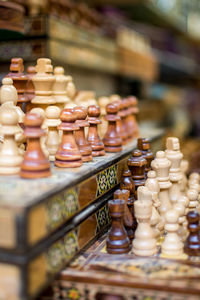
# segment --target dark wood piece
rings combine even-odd
[[[123,125],[124,119],[124,110],[123,101],[121,100],[119,101],[113,102],[118,104],[116,105],[119,105],[119,109],[118,114],[120,118],[121,119],[117,120],[116,125],[116,130],[119,136],[121,137],[122,141],[122,145],[125,145],[127,140],[127,135],[124,124]]]
[[[145,174],[147,178],[147,174],[151,169],[151,163],[154,158],[154,156],[150,148],[150,143],[148,139],[146,138],[138,138],[137,142],[138,148],[142,153],[143,157],[146,159],[147,163],[145,167]]]
[[[134,237],[133,224],[133,219],[132,214],[128,207],[128,201],[130,194],[130,192],[128,190],[124,189],[121,190],[119,189],[115,191],[114,195],[114,199],[120,199],[125,201],[124,214],[123,221],[124,219],[124,225],[128,236],[130,240],[130,244],[132,245],[131,241],[132,241]]]
[[[136,191],[136,200],[137,198],[137,190],[139,186],[143,186],[145,183],[145,173],[146,159],[142,156],[142,152],[139,150],[135,150],[132,152],[132,156],[128,159],[128,166],[131,172],[132,178],[134,182]]]
[[[137,98],[133,96],[132,96],[127,97],[127,98],[129,105],[128,109],[129,111],[128,116],[126,122],[127,120],[127,128],[128,126],[131,130],[132,138],[137,138],[139,135],[139,129],[137,121],[137,117],[136,117],[139,112],[138,106],[138,102]]]
[[[123,224],[123,216],[124,214],[125,200],[116,199],[114,200],[110,200],[109,203],[109,209],[110,215],[112,219],[112,225],[107,239],[106,246],[107,252],[111,254],[119,254],[128,253],[130,250],[130,242]]]
[[[63,168],[69,168],[80,167],[82,164],[82,158],[78,147],[76,143],[74,135],[74,131],[79,130],[79,126],[75,123],[77,119],[77,115],[74,109],[69,108],[65,109],[61,112],[60,118],[62,122],[57,128],[63,131],[62,141],[55,156],[55,166]]]
[[[199,233],[200,225],[199,227],[200,216],[198,212],[196,211],[190,211],[187,215],[188,226],[189,234],[186,240],[184,249],[185,253],[189,255],[190,256],[200,256],[200,238]]]
[[[97,129],[98,124],[101,124],[101,121],[99,117],[100,115],[100,107],[96,105],[92,105],[88,107],[88,121],[90,125],[88,133],[88,141],[92,149],[92,156],[95,157],[100,156],[105,156],[104,145],[100,138],[98,134],[98,127]]]
[[[74,108],[75,113],[76,111],[77,117],[76,123],[79,127],[79,130],[75,131],[75,136],[76,142],[79,148],[79,150],[82,156],[82,160],[83,162],[87,162],[92,161],[92,149],[85,137],[84,127],[89,127],[89,122],[86,120],[87,116],[87,108],[82,106],[78,106]]]
[[[127,142],[128,142],[132,141],[134,133],[134,130],[133,125],[130,119],[131,117],[132,112],[131,112],[130,108],[131,106],[131,102],[127,99],[129,98],[124,98],[123,100],[124,110],[125,118],[124,120],[125,128],[127,135]]]
[[[27,147],[21,167],[20,176],[24,178],[30,178],[30,179],[34,178],[49,177],[51,174],[50,167],[50,163],[43,152],[40,143],[40,137],[44,135],[45,131],[41,128],[42,122],[43,124],[43,119],[40,115],[32,113],[28,113],[25,117],[24,122],[25,127],[24,134],[27,139],[28,143]]]
[[[115,103],[111,103],[106,106],[106,110],[107,114],[105,117],[105,118],[108,122],[108,128],[106,133],[103,139],[103,142],[105,146],[105,151],[108,152],[118,152],[122,151],[122,140],[120,136],[118,134],[116,128],[116,122],[121,118],[118,116],[119,106],[115,101]]]
[[[35,94],[35,89],[32,81],[32,77],[36,74],[36,71],[35,66],[29,66],[27,69],[27,76],[28,78],[26,90],[26,95],[29,101],[26,106],[26,112],[30,111],[33,106],[31,104],[31,100],[34,98]]]

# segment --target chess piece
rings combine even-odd
[[[154,158],[153,154],[150,148],[150,143],[148,139],[146,138],[138,138],[137,140],[137,144],[138,148],[142,153],[143,157],[146,159],[147,163],[145,167],[145,174],[147,177],[147,173],[151,170],[151,163]]]
[[[138,106],[138,102],[137,98],[133,96],[129,96],[128,98],[127,96],[128,102],[129,100],[128,116],[126,120],[127,124],[127,127],[131,129],[131,132],[132,138],[138,138],[139,134],[139,129],[136,116],[139,112]]]
[[[196,172],[194,172],[190,174],[189,177],[189,183],[190,181],[193,182],[198,183],[199,185],[200,179],[200,175]]]
[[[168,137],[167,139],[165,152],[167,159],[171,161],[171,166],[169,172],[169,178],[172,184],[169,190],[170,199],[172,206],[174,205],[181,196],[180,185],[180,181],[182,178],[182,174],[180,168],[180,164],[183,157],[183,155],[180,151],[180,146],[178,138],[174,137]]]
[[[32,78],[35,74],[36,76],[36,71],[35,66],[29,66],[27,69],[27,75],[28,79],[26,89],[26,94],[29,101],[26,106],[26,112],[30,111],[32,107],[31,100],[32,102],[32,100],[35,96],[35,91],[34,86],[32,80]]]
[[[54,75],[55,79],[54,83],[52,87],[53,94],[56,101],[57,107],[58,105],[60,109],[64,109],[65,105],[70,103],[71,101],[67,94],[67,90],[66,89],[68,82],[68,76],[65,76],[64,73],[64,68],[62,67],[55,67],[54,70]]]
[[[74,122],[77,120],[77,116],[76,112],[72,109],[68,108],[69,109],[64,109],[61,113],[60,118],[62,122],[57,128],[63,131],[62,141],[55,156],[55,165],[62,168],[79,167],[82,165],[82,158],[74,137],[74,131],[78,130],[79,128],[77,124]]]
[[[116,128],[117,134],[121,137],[122,141],[122,145],[125,145],[126,144],[127,136],[127,132],[126,134],[124,125],[122,121],[122,119],[124,116],[123,104],[122,100],[121,100],[117,102],[117,104],[119,107],[119,109],[118,114],[120,118],[119,117],[119,121],[118,119],[116,123]],[[114,103],[116,103],[115,101]]]
[[[122,115],[122,122],[124,127],[124,131],[126,135],[126,143],[132,141],[133,135],[133,129],[132,124],[129,123],[131,111],[130,113],[130,102],[127,98],[123,98],[125,99],[122,99],[122,108],[123,106]]]
[[[187,185],[187,178],[186,174],[188,170],[189,164],[187,160],[182,159],[181,163],[180,164],[180,168],[182,175],[182,179],[180,181],[180,190],[182,194],[185,194],[186,193]]]
[[[17,105],[19,105],[22,109],[23,103],[25,105],[29,100],[25,93],[26,91],[26,87],[28,79],[26,75],[23,73],[24,69],[23,60],[22,58],[12,58],[11,61],[10,68],[10,72],[6,77],[12,78],[14,87],[17,89],[18,96]]]
[[[4,141],[2,146],[0,150],[0,174],[3,175],[9,175],[18,174],[20,170],[20,165],[23,159],[20,153],[15,140],[15,136],[17,132],[19,132],[18,120],[18,116],[15,110],[15,109],[8,107],[4,107],[0,112],[0,120],[1,126],[0,131],[1,133],[4,137]]]
[[[25,127],[24,133],[27,139],[28,143],[27,147],[21,167],[20,176],[23,178],[31,179],[36,178],[48,177],[51,175],[50,164],[48,160],[42,150],[40,143],[40,137],[44,135],[44,131],[41,127],[43,122],[43,119],[41,115],[32,113],[27,113],[25,117],[24,123]]]
[[[160,188],[159,197],[158,195],[161,204],[158,209],[159,213],[162,218],[164,224],[165,223],[165,219],[164,217],[167,211],[171,209],[172,207],[169,196],[169,188],[171,187],[171,183],[169,180],[169,170],[171,166],[171,162],[167,159],[164,151],[158,151],[156,154],[156,158],[152,161],[151,166],[156,173]]]
[[[98,99],[98,103],[100,107],[101,113],[100,120],[101,118],[101,124],[99,125],[100,137],[103,138],[107,131],[108,123],[105,119],[106,113],[106,108],[107,104],[111,103],[110,102],[110,98],[108,97],[101,97]]]
[[[134,237],[134,232],[132,226],[133,228],[133,219],[132,214],[128,207],[128,199],[130,195],[130,192],[127,190],[121,190],[119,189],[115,191],[114,195],[114,199],[118,199],[123,200],[125,201],[124,212],[124,218],[123,216],[124,224],[125,228],[130,241],[131,242]]]
[[[108,152],[118,152],[122,151],[122,140],[120,136],[118,134],[116,130],[116,122],[121,118],[117,115],[119,110],[119,106],[116,102],[107,105],[106,108],[107,116],[106,114],[105,118],[108,122],[108,128],[106,133],[103,139],[103,142],[105,147],[105,151]]]
[[[88,107],[88,121],[90,125],[88,132],[88,141],[92,149],[92,156],[95,157],[100,156],[105,156],[104,145],[100,138],[98,134],[98,129],[97,127],[101,122],[99,118],[100,114],[100,107],[95,105],[93,105]]]
[[[76,93],[76,89],[71,76],[68,75],[67,78],[67,84],[66,89],[67,95],[70,99],[70,100],[72,104],[74,102],[74,98]]]
[[[140,150],[135,150],[132,152],[132,156],[128,159],[128,166],[131,172],[133,181],[134,181],[136,191],[135,196],[137,200],[137,191],[138,187],[144,185],[145,183],[145,173],[146,159],[144,159]]]
[[[190,211],[187,215],[188,226],[189,234],[185,243],[184,250],[189,256],[200,256],[200,246],[199,225],[200,217],[198,212],[196,211]]]
[[[75,96],[74,99],[75,104],[79,106],[83,106],[88,107],[92,105],[96,105],[97,103],[96,99],[95,98],[95,93],[92,91],[86,91],[82,90],[84,91],[77,91]]]
[[[187,225],[186,214],[187,214],[189,210],[188,206],[189,208],[189,204],[188,191],[185,197],[183,194],[179,199],[178,198],[177,204],[181,204],[184,208],[184,212],[183,217],[182,215],[180,221],[179,219],[179,224],[181,224],[181,227],[180,225],[179,229],[178,233],[181,239],[181,241],[184,241],[187,235]]]
[[[181,241],[183,241],[184,238],[183,233],[184,235],[183,228],[185,220],[185,208],[184,204],[180,202],[176,202],[173,207],[175,211],[177,211],[179,215],[178,221],[179,227],[177,232]]]
[[[152,212],[152,203],[151,199],[152,199],[151,193],[148,189],[147,187],[142,186],[138,188],[138,200],[134,202],[135,215],[137,219],[138,224],[137,228],[135,232],[135,237],[133,241],[133,246],[132,250],[135,255],[142,256],[149,256],[153,255],[157,252],[156,243],[156,239],[155,239],[153,231],[151,227],[150,220]]]
[[[60,119],[60,115],[61,111],[59,107],[55,106],[48,106],[45,111],[46,117],[44,125],[45,128],[48,128],[47,135],[46,139],[45,140],[46,147],[49,154],[49,160],[51,161],[55,161],[55,155],[58,149],[60,143],[60,139],[59,134],[57,127],[59,126],[61,122]]]
[[[112,221],[111,229],[110,229],[106,243],[106,249],[108,253],[113,254],[119,254],[128,253],[130,250],[130,241],[125,230],[123,223],[123,216],[124,214],[125,200],[116,199],[114,200],[110,200],[109,203],[109,210]]]
[[[79,130],[75,131],[75,136],[76,142],[79,148],[79,150],[82,156],[82,160],[83,162],[87,162],[92,161],[92,149],[85,137],[84,127],[89,127],[89,123],[87,119],[86,121],[87,115],[87,108],[86,108],[82,106],[76,106],[74,109],[75,113],[76,111],[77,117],[76,124],[79,126]]]
[[[180,239],[178,234],[179,224],[178,225],[179,213],[174,209],[170,209],[170,210],[166,212],[165,217],[166,221],[165,222],[165,229],[167,233],[165,237],[164,241],[161,246],[161,256],[164,257],[177,259],[175,258],[182,258],[184,257],[183,248],[184,246]]]
[[[189,199],[189,207],[188,205],[189,211],[193,210],[192,211],[196,209],[198,206],[198,191],[194,189],[189,189],[187,193],[187,195]]]

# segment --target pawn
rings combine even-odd
[[[194,189],[190,189],[187,191],[187,195],[189,199],[189,211],[191,211],[195,210],[198,206],[198,191]]]
[[[58,129],[63,131],[62,141],[55,156],[55,166],[63,168],[69,168],[80,167],[82,164],[82,158],[74,137],[74,131],[79,130],[79,126],[74,122],[77,120],[77,116],[76,112],[72,109],[68,108],[69,109],[64,109],[61,113],[60,118],[62,122],[58,127]]]
[[[101,156],[105,156],[104,145],[100,138],[98,134],[98,129],[97,127],[101,122],[99,118],[100,114],[100,107],[96,105],[92,105],[88,107],[88,121],[90,125],[88,132],[88,137],[87,139],[92,149],[92,156],[94,157]]]
[[[188,170],[189,165],[188,161],[183,159],[180,164],[180,169],[182,174],[182,178],[179,184],[180,184],[180,192],[183,194],[185,194],[187,189],[187,178],[186,174]]]
[[[103,139],[103,142],[105,146],[105,151],[108,152],[118,152],[122,151],[122,140],[120,136],[118,134],[116,128],[116,123],[120,118],[118,115],[119,107],[118,103],[114,102],[107,105],[106,108],[107,116],[106,114],[105,118],[108,122],[108,128],[106,133]]]
[[[139,134],[139,129],[137,121],[137,116],[139,112],[138,103],[138,102],[137,98],[133,96],[129,96],[128,99],[130,102],[130,109],[129,107],[130,113],[129,122],[129,126],[133,128],[132,129],[133,138],[138,138]]]
[[[109,254],[121,254],[128,253],[130,250],[130,242],[123,224],[123,216],[124,214],[125,200],[116,199],[114,200],[110,200],[108,204],[109,206],[109,211],[112,221],[111,229],[110,229],[106,243],[106,249]]]
[[[147,173],[151,170],[151,163],[154,158],[153,154],[150,148],[150,143],[148,139],[146,138],[138,138],[137,143],[138,148],[142,153],[143,157],[146,159],[147,163],[145,167],[145,174],[147,177]]]
[[[178,222],[179,226],[178,233],[179,237],[181,240],[181,241],[183,240],[182,237],[183,232],[182,232],[181,228],[183,228],[183,224],[185,220],[184,216],[185,212],[185,209],[184,204],[180,202],[176,202],[176,203],[173,208],[177,211],[179,215]]]
[[[200,175],[196,172],[194,172],[190,174],[189,177],[189,182],[192,181],[190,182],[195,182],[199,184],[200,180]]]
[[[114,199],[118,199],[123,200],[125,201],[124,214],[123,221],[124,219],[124,225],[128,236],[130,241],[131,242],[134,237],[133,226],[133,219],[130,209],[129,211],[128,203],[128,199],[130,195],[130,192],[127,190],[121,190],[119,189],[115,191],[114,195]]]
[[[27,69],[27,75],[28,79],[26,89],[26,94],[29,101],[26,106],[26,112],[30,111],[32,107],[31,102],[35,95],[35,91],[34,86],[32,80],[33,76],[37,73],[36,72],[35,66],[29,66]]]
[[[188,226],[189,234],[185,243],[184,249],[185,253],[189,255],[190,256],[200,256],[200,246],[199,225],[200,217],[198,212],[196,211],[190,211],[187,215]]]
[[[133,252],[135,255],[142,256],[149,256],[154,255],[157,251],[156,244],[156,240],[154,236],[154,233],[151,227],[150,220],[152,213],[152,203],[151,198],[152,200],[151,192],[146,187],[142,186],[138,188],[138,200],[134,203],[135,215],[137,219],[138,224],[137,228],[135,232],[135,237],[133,241]]]
[[[123,109],[122,114],[122,120],[124,128],[125,135],[126,139],[126,143],[132,141],[133,135],[133,128],[129,122],[130,120],[130,114],[131,116],[130,107],[130,101],[126,98],[122,100],[122,105]]]
[[[76,106],[74,109],[75,113],[76,111],[77,117],[76,123],[79,127],[79,131],[78,129],[75,133],[75,136],[76,142],[79,148],[79,150],[82,156],[82,160],[83,162],[87,162],[92,161],[92,149],[85,137],[84,127],[89,127],[89,122],[86,120],[87,116],[87,108],[82,106]]]
[[[46,146],[49,156],[49,160],[51,161],[55,161],[55,155],[58,149],[60,143],[60,139],[58,130],[57,128],[60,124],[61,123],[60,118],[60,113],[61,111],[59,107],[55,106],[48,106],[45,111],[45,114],[46,118],[44,123],[44,127],[47,128],[48,128],[47,135],[45,142]]]
[[[0,174],[5,175],[9,175],[18,174],[20,170],[20,166],[23,158],[21,156],[15,140],[15,134],[19,132],[18,120],[18,116],[15,110],[12,108],[5,107],[5,108],[1,110],[0,115],[0,121],[1,125],[2,125],[0,130],[2,135],[4,136],[4,141],[0,151]]]
[[[119,117],[119,121],[118,119],[116,123],[116,128],[117,134],[121,137],[122,141],[122,145],[125,145],[126,143],[127,135],[125,131],[124,125],[122,120],[124,113],[123,108],[123,104],[122,100],[121,100],[117,102],[117,105],[119,105],[119,109],[118,114],[120,118]]]
[[[134,150],[132,153],[132,157],[128,159],[128,166],[131,172],[133,181],[134,181],[135,186],[136,190],[136,200],[137,198],[137,190],[139,186],[143,186],[145,183],[145,173],[146,159],[144,159],[140,150]]]
[[[40,143],[40,139],[45,133],[43,129],[41,129],[42,123],[43,123],[43,119],[41,115],[32,113],[27,113],[25,117],[24,123],[25,127],[24,133],[27,139],[28,143],[27,147],[21,167],[20,176],[23,178],[31,179],[36,178],[48,177],[51,175],[50,164],[50,163],[43,152]]]

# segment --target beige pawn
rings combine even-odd
[[[55,67],[54,70],[55,81],[52,88],[53,94],[56,101],[57,106],[61,109],[65,109],[64,108],[66,104],[70,104],[71,102],[70,98],[68,97],[66,88],[68,83],[68,76],[65,76],[64,73],[64,68],[62,67]]]
[[[67,96],[70,98],[71,102],[74,102],[74,98],[76,93],[76,89],[71,76],[69,74],[67,77],[67,84],[66,88]]]
[[[45,128],[48,128],[48,131],[46,141],[46,145],[49,155],[49,160],[51,161],[55,161],[55,155],[58,149],[60,143],[60,139],[59,132],[57,128],[58,125],[60,125],[61,121],[59,117],[61,112],[61,110],[59,107],[55,106],[48,106],[45,112],[46,116],[46,119],[44,125]]]
[[[158,195],[161,204],[158,210],[162,219],[163,223],[165,223],[165,213],[172,208],[171,202],[169,196],[169,190],[171,186],[171,182],[169,180],[169,170],[171,166],[171,162],[167,159],[164,151],[158,151],[156,154],[156,158],[152,161],[151,166],[156,173],[160,188],[159,197]]]
[[[135,216],[137,219],[138,224],[135,233],[135,237],[133,241],[133,246],[132,250],[135,255],[142,256],[149,256],[154,255],[157,251],[156,244],[156,240],[154,236],[154,233],[151,227],[150,221],[152,213],[152,197],[151,193],[148,189],[147,187],[142,186],[138,188],[137,192],[138,196],[138,200],[134,202],[134,208]]]
[[[78,91],[75,96],[74,101],[76,105],[81,106],[87,107],[91,105],[97,105],[97,102],[95,98],[95,93],[92,91],[87,91],[81,90],[83,91]]]
[[[198,191],[195,189],[189,189],[187,193],[187,195],[189,199],[189,211],[196,210],[199,204],[198,199]]]
[[[173,206],[177,201],[180,196],[181,196],[180,185],[181,184],[179,184],[182,179],[182,174],[180,168],[180,164],[183,157],[183,155],[180,151],[180,146],[178,138],[174,137],[168,137],[167,140],[166,145],[166,149],[165,153],[167,158],[171,162],[171,166],[169,172],[169,178],[172,184],[169,191],[170,199],[170,200]]]
[[[157,210],[160,205],[160,201],[159,201],[158,197],[160,190],[159,184],[157,179],[156,176],[156,172],[154,171],[149,171],[147,174],[147,179],[145,183],[145,185],[151,193],[152,195],[153,204],[152,208],[151,225],[153,229],[155,236],[155,238],[158,238],[160,236],[161,232],[164,228],[164,225],[160,216],[160,215]]]
[[[178,222],[179,226],[178,233],[180,240],[183,241],[185,235],[183,236],[184,233],[183,230],[185,219],[185,208],[184,204],[180,202],[176,202],[176,204],[174,206],[174,210],[178,212],[179,216]]]
[[[199,184],[200,182],[200,175],[196,172],[194,172],[190,174],[189,177],[189,182],[192,181],[190,182],[195,182]]]
[[[4,141],[0,151],[0,174],[9,175],[18,174],[20,170],[20,166],[23,159],[23,157],[21,156],[15,140],[15,136],[17,132],[19,132],[18,120],[18,116],[17,113],[14,108],[10,108],[6,107],[0,111],[0,122],[2,125],[0,130],[2,135],[4,136]]]
[[[176,209],[172,209],[168,211],[167,211],[165,215],[165,220],[166,218],[165,225],[165,229],[167,233],[165,237],[164,241],[161,246],[161,257],[169,258],[174,259],[182,259],[188,257],[184,254],[183,249],[184,246],[180,239],[178,234],[179,224],[179,213]]]
[[[183,159],[180,164],[180,168],[182,175],[182,179],[180,181],[180,190],[182,194],[185,194],[187,190],[187,180],[188,182],[186,174],[188,170],[189,166],[189,162],[187,160]]]

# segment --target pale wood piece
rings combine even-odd
[[[92,105],[97,105],[97,102],[95,98],[95,93],[93,91],[89,91],[81,90],[83,91],[78,91],[75,96],[74,99],[75,104],[79,106],[83,106],[88,107]]]
[[[178,221],[179,227],[177,232],[181,241],[183,241],[185,236],[185,234],[183,230],[183,225],[185,221],[185,208],[184,204],[180,202],[176,202],[174,205],[174,210],[178,212],[179,216]]]
[[[185,241],[187,234],[187,221],[186,216],[189,210],[188,208],[189,204],[189,199],[187,195],[189,194],[187,192],[186,196],[183,196],[183,195],[178,199],[177,203],[179,204],[179,203],[183,205],[184,207],[184,214],[181,218],[180,223],[181,221],[182,225],[179,229],[179,233],[178,231],[180,237],[182,241]]]
[[[45,142],[49,155],[49,160],[51,161],[55,161],[55,155],[58,149],[60,143],[60,139],[59,132],[57,127],[59,126],[61,122],[60,117],[61,110],[59,107],[55,106],[50,106],[46,108],[45,112],[46,118],[44,123],[44,127],[47,128],[48,128],[47,135]]]
[[[2,146],[0,150],[0,174],[6,175],[10,175],[17,174],[20,172],[20,166],[23,159],[23,157],[21,156],[15,140],[15,136],[19,131],[18,120],[18,116],[14,108],[8,107],[4,107],[0,112],[0,122],[2,126],[1,125],[0,131],[1,133],[4,137],[4,141]]]
[[[166,148],[165,152],[167,159],[171,162],[171,166],[169,172],[169,178],[172,184],[169,190],[170,200],[172,204],[172,206],[176,204],[177,200],[180,198],[181,194],[180,188],[180,184],[179,184],[182,179],[182,174],[180,168],[180,164],[183,157],[183,155],[180,151],[180,146],[178,138],[174,137],[168,137],[166,143]]]
[[[135,237],[133,241],[133,247],[132,249],[134,254],[140,256],[149,256],[154,255],[157,251],[156,244],[156,240],[154,236],[154,233],[151,227],[150,220],[152,213],[152,197],[151,193],[148,189],[147,187],[141,186],[143,187],[139,187],[137,192],[138,194],[138,200],[134,203],[135,215],[137,219],[138,224],[137,228],[135,232]]]
[[[189,199],[189,211],[195,210],[198,206],[198,191],[195,189],[189,189],[187,193],[187,195]]]
[[[158,151],[156,154],[156,158],[152,161],[151,166],[156,173],[160,188],[159,197],[161,204],[158,210],[163,220],[163,223],[165,223],[165,217],[166,212],[172,208],[169,195],[169,190],[171,186],[171,182],[169,180],[169,170],[171,166],[171,162],[167,159],[164,151]]]
[[[71,100],[73,102],[74,102],[74,98],[76,93],[76,88],[72,78],[70,75],[67,75],[67,81],[68,79],[67,83],[68,82],[66,87],[67,95]]]
[[[30,111],[32,107],[31,100],[34,98],[35,94],[34,86],[32,81],[32,77],[37,74],[36,73],[35,66],[29,66],[27,69],[27,74],[28,80],[26,89],[26,93],[29,101],[26,106],[26,112]]]
[[[187,189],[187,174],[186,176],[189,166],[189,162],[187,160],[183,159],[182,160],[180,164],[180,168],[182,175],[182,179],[180,181],[180,190],[182,194],[185,194]]]

